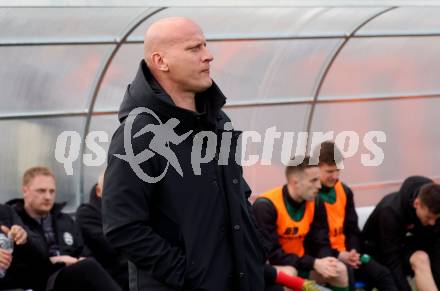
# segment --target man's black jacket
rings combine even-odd
[[[366,252],[370,253],[374,258],[389,268],[391,272],[399,290],[406,291],[411,290],[406,278],[408,271],[409,262],[406,253],[408,249],[419,249],[428,251],[435,280],[439,285],[440,273],[440,237],[435,228],[423,226],[417,217],[413,203],[421,187],[426,184],[433,181],[425,177],[417,176],[413,176],[406,179],[402,185],[399,191],[387,195],[379,202],[367,221],[363,229],[363,234],[365,241]]]
[[[20,218],[28,231],[28,244],[32,246],[33,252],[32,258],[26,257],[17,260],[25,271],[20,272],[29,276],[26,280],[32,285],[31,288],[37,291],[44,290],[49,276],[64,266],[62,263],[52,264],[49,258],[49,248],[41,225],[36,220],[29,216],[25,210],[23,199],[15,199],[6,203],[13,208]],[[73,219],[67,214],[60,212],[65,204],[61,204],[55,203],[51,211],[53,222],[53,226],[60,249],[60,255],[68,255],[74,257],[79,257],[84,256],[86,252],[80,231]]]
[[[235,161],[237,138],[240,133],[224,126],[230,120],[221,109],[225,102],[225,97],[215,83],[204,92],[196,95],[196,104],[199,114],[175,106],[170,98],[153,79],[143,60],[137,74],[127,90],[119,112],[120,126],[113,135],[108,155],[108,165],[104,179],[103,212],[104,232],[111,244],[123,252],[142,274],[153,277],[165,286],[173,287],[177,290],[198,290],[221,291],[230,290],[259,291],[264,289],[264,254],[249,208],[248,196],[252,193],[242,176],[242,169]],[[133,139],[134,134],[147,125],[160,124],[152,113],[143,113],[134,120],[132,131],[126,133],[127,140],[124,147],[124,127],[129,124],[127,117],[132,110],[143,106],[154,112],[163,124],[175,117],[179,122],[174,132],[180,136],[192,130],[191,135],[179,144],[168,142],[166,147],[175,154],[182,170],[183,178],[161,153],[156,153],[148,159],[139,163],[142,173],[156,177],[164,175],[158,182],[139,178],[130,164],[122,159],[132,148],[135,155],[148,149],[154,135],[147,133]],[[200,136],[194,135],[203,131],[210,131],[211,140],[220,147],[222,135],[229,154],[220,155],[216,151],[212,160],[201,164],[200,175],[197,164],[192,165],[193,142],[200,142]],[[206,137],[202,151],[202,158],[207,152]]]
[[[91,252],[91,254],[125,290],[128,290],[128,264],[127,259],[123,257],[120,253],[116,251],[110,245],[103,233],[101,209],[101,198],[96,196],[96,185],[91,189],[89,202],[79,206],[76,213],[76,221],[80,227],[84,242],[87,247]]]

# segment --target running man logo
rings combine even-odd
[[[192,132],[191,130],[180,136],[175,133],[174,129],[180,122],[177,118],[172,118],[163,124],[157,115],[150,109],[143,107],[139,107],[131,111],[125,122],[124,129],[124,143],[125,155],[115,154],[116,157],[129,163],[131,167],[138,177],[144,181],[150,183],[155,183],[161,180],[166,173],[170,164],[183,178],[183,172],[176,155],[169,147],[170,143],[177,145],[184,141]],[[133,135],[133,139],[143,135],[148,132],[152,132],[153,136],[148,147],[138,154],[136,156],[133,151],[132,138],[131,134],[134,121],[140,113],[147,113],[154,117],[159,124],[149,124]],[[140,164],[141,164],[156,155],[157,153],[166,159],[167,163],[165,168],[161,174],[155,177],[150,176],[141,169]]]
[[[232,143],[233,131],[232,122],[226,122],[220,131],[201,131],[194,135],[192,142],[191,159],[191,166],[195,175],[201,175],[201,164],[208,163],[214,159],[218,160],[218,165],[226,165],[233,162],[240,166],[252,166],[260,162],[261,165],[272,165],[273,158],[285,165],[296,165],[302,162],[301,158],[305,156],[308,138],[313,148],[324,141],[333,139],[335,132],[313,132],[310,137],[308,132],[278,132],[276,126],[268,127],[263,135],[256,131],[242,131],[237,138],[238,142]],[[129,163],[136,175],[146,183],[158,183],[166,174],[170,164],[183,178],[183,172],[177,156],[170,148],[170,144],[178,145],[187,139],[195,131],[191,130],[179,136],[174,130],[181,121],[173,117],[163,124],[153,111],[144,107],[139,107],[131,111],[124,124],[124,144],[125,154],[115,154],[116,157]],[[78,159],[82,148],[82,158],[85,165],[94,167],[104,165],[107,157],[106,149],[98,143],[108,143],[109,135],[104,131],[92,131],[87,134],[84,140],[85,144],[81,149],[82,139],[78,132],[69,130],[61,132],[57,138],[55,149],[55,159],[64,166],[67,175],[73,175],[74,169],[74,162]],[[384,161],[384,152],[375,142],[386,143],[386,133],[378,131],[368,131],[363,138],[364,146],[370,153],[361,154],[361,163],[367,167],[378,166]],[[355,131],[344,131],[337,134],[335,141],[339,148],[343,149],[342,154],[346,159],[354,156],[359,149],[360,136]],[[155,177],[145,174],[140,165],[155,156],[159,155],[165,158],[167,162],[163,172]],[[158,124],[148,124],[132,136],[132,129],[134,121],[138,115],[143,113],[153,116]],[[133,149],[132,140],[149,132],[153,135],[146,148],[135,156]],[[261,145],[262,151],[259,153],[247,154],[249,142],[255,144],[251,149]],[[280,143],[281,150],[278,157],[273,157],[275,140]],[[235,147],[235,157],[230,158],[233,143]],[[311,160],[311,164],[318,164],[317,157],[314,157],[315,161]],[[342,161],[338,168],[343,169]],[[295,159],[291,159],[293,151]],[[296,136],[296,148],[294,146]]]

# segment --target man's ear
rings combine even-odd
[[[414,208],[418,208],[420,205],[420,200],[417,196],[413,202],[413,206]]]
[[[288,179],[288,182],[291,187],[295,187],[295,189],[297,185],[299,180],[297,176],[297,173],[293,174],[291,174]]]
[[[156,69],[160,71],[164,71],[164,72],[169,70],[168,65],[164,57],[161,53],[157,52],[155,52],[151,54],[151,65]]]
[[[95,193],[97,197],[102,197],[102,189],[99,184],[99,182],[96,186],[96,191]]]

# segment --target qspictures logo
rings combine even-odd
[[[138,177],[144,181],[150,183],[155,183],[161,180],[166,173],[170,165],[183,177],[183,172],[176,155],[169,146],[170,143],[177,145],[184,141],[192,132],[192,130],[180,136],[175,133],[175,128],[180,122],[177,118],[172,118],[163,124],[159,118],[154,112],[147,108],[140,107],[131,111],[124,125],[124,143],[125,155],[116,154],[115,156],[129,163],[131,167]],[[161,174],[155,177],[150,176],[141,169],[140,164],[154,157],[155,155],[159,155],[165,158],[167,162],[165,169],[163,170]],[[147,113],[154,117],[158,124],[148,124],[135,134],[132,137],[131,133],[133,124],[137,116],[142,113]],[[139,137],[148,132],[152,132],[153,136],[148,147],[138,154],[136,156],[133,151],[132,139]]]
[[[191,137],[191,166],[195,175],[202,175],[201,165],[212,161],[217,154],[219,166],[233,162],[245,167],[258,164],[265,165],[272,165],[275,157],[279,158],[284,165],[296,165],[302,162],[307,149],[307,140],[311,139],[310,149],[316,149],[323,141],[334,140],[345,159],[352,157],[358,152],[361,138],[355,131],[342,131],[337,134],[333,131],[323,132],[312,132],[310,137],[307,132],[283,132],[277,131],[276,126],[268,127],[263,134],[256,131],[243,131],[240,137],[241,141],[234,150],[235,154],[234,161],[230,160],[232,132],[233,128],[230,122],[225,123],[221,136],[211,131],[202,131],[195,134],[190,130],[182,134],[177,134],[175,129],[181,122],[174,117],[163,123],[153,110],[143,107],[139,107],[131,111],[124,123],[124,146],[125,154],[115,154],[115,157],[127,162],[136,175],[146,183],[157,183],[164,177],[171,167],[183,178],[184,174],[177,155],[170,146],[172,144],[177,146],[187,139]],[[55,153],[56,160],[63,164],[67,175],[73,175],[73,162],[78,159],[81,142],[81,136],[76,131],[64,131],[57,138]],[[362,143],[369,152],[361,155],[361,163],[365,166],[370,167],[382,165],[384,159],[384,152],[378,144],[386,142],[386,134],[382,131],[369,131],[362,136]],[[109,142],[109,137],[105,131],[91,131],[85,139],[86,146],[91,153],[84,154],[83,159],[84,164],[88,166],[101,166],[105,163],[107,155],[105,150],[98,142]],[[143,171],[141,164],[160,155],[167,161],[164,169],[158,176],[151,176]],[[156,123],[149,123],[132,135],[133,125],[136,119],[140,114],[152,116]],[[150,141],[141,152],[135,154],[133,147],[134,140],[149,132],[151,135]],[[261,153],[247,153],[250,146],[262,148]],[[274,147],[275,140],[281,143],[281,149],[275,152]],[[318,164],[318,156],[312,156],[311,163]],[[344,166],[343,161],[336,165],[341,170]]]

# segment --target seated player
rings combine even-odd
[[[318,146],[314,151],[314,156],[318,155],[321,184],[321,189],[319,192],[319,196],[323,202],[326,209],[327,219],[327,223],[329,230],[329,238],[331,246],[334,251],[334,256],[349,266],[354,269],[354,273],[356,280],[366,282],[369,288],[374,287],[381,291],[398,291],[395,285],[390,272],[387,268],[372,259],[367,263],[362,264],[360,259],[362,247],[361,240],[361,233],[358,224],[358,218],[356,213],[352,190],[346,185],[339,180],[340,171],[336,165],[344,160],[341,152],[333,142],[327,141]]]
[[[391,193],[382,199],[368,219],[363,230],[367,252],[380,262],[389,268],[399,291],[410,291],[411,288],[407,280],[407,275],[414,275],[417,290],[426,291],[436,291],[440,285],[440,227],[439,223],[440,213],[440,185],[435,183],[429,178],[418,176],[413,176],[406,179],[398,192]]]

